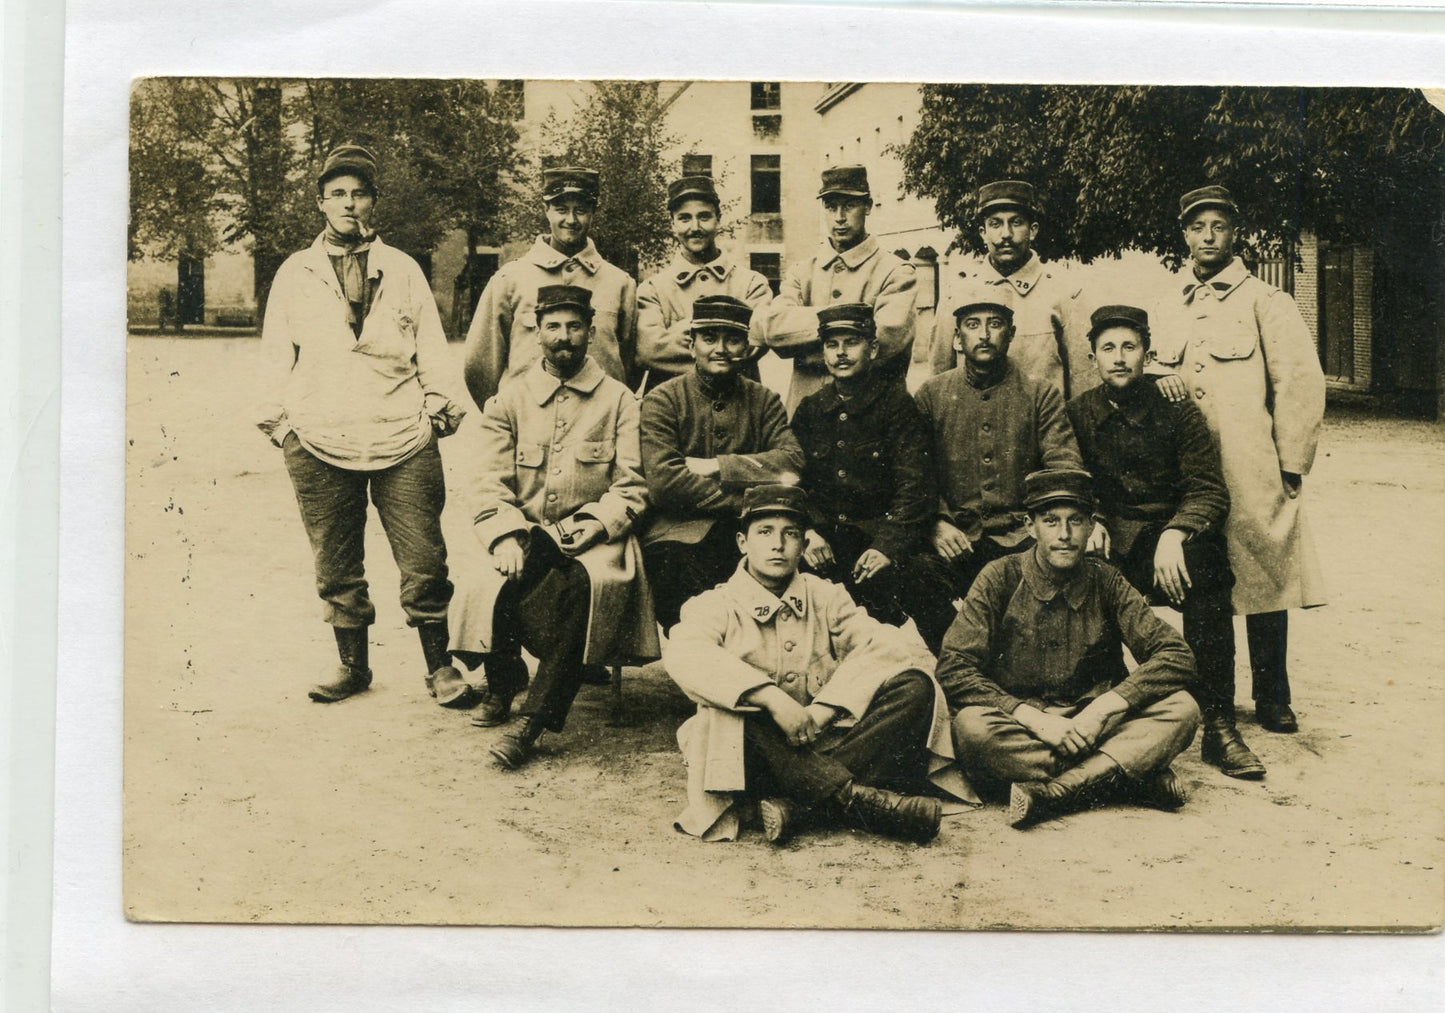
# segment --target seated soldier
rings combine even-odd
[[[491,561],[452,601],[452,653],[470,667],[483,663],[489,689],[475,724],[487,726],[508,722],[513,698],[527,686],[527,671],[519,650],[524,647],[539,659],[536,677],[520,710],[522,724],[489,750],[502,767],[512,768],[526,761],[543,730],[560,731],[583,678],[583,665],[636,663],[659,657],[655,624],[637,541],[630,533],[647,505],[640,468],[638,400],[623,383],[607,376],[586,351],[593,332],[590,291],[560,284],[538,289],[535,320],[544,357],[487,401],[481,417],[480,490],[474,525]]]
[[[657,604],[657,617],[665,632],[676,622],[683,602],[725,580],[736,566],[735,523],[744,490],[750,485],[797,481],[804,459],[777,394],[739,374],[749,359],[749,328],[753,310],[745,303],[727,296],[708,296],[694,302],[690,336],[693,370],[667,381],[646,395],[641,407],[641,438],[644,467],[652,513],[643,537],[645,562]]]
[[[1181,807],[1186,797],[1169,764],[1191,742],[1199,723],[1199,708],[1188,691],[1195,677],[1192,655],[1180,635],[1163,622],[1111,564],[1085,556],[1094,506],[1089,473],[1057,468],[1027,475],[1024,492],[1035,548],[991,562],[978,576],[944,642],[936,675],[956,716],[953,731],[959,762],[981,792],[1009,787],[1008,823],[1020,829],[1058,815],[1121,798],[1168,811]],[[1121,652],[1126,645],[1138,666],[1128,673]]]
[[[989,561],[1030,548],[1032,542],[1022,497],[1025,476],[1039,468],[1081,468],[1081,461],[1059,389],[1048,381],[1024,376],[1007,357],[1014,332],[1010,290],[1007,286],[977,285],[961,293],[955,312],[954,344],[964,363],[924,382],[915,396],[929,430],[940,496],[930,538],[933,552],[920,554],[915,566],[921,578],[951,587],[953,598],[963,598],[978,573]],[[954,615],[950,612],[937,621],[926,615],[914,616],[927,643],[936,654]]]
[[[697,714],[679,729],[678,740],[688,766],[688,806],[675,823],[679,829],[707,840],[735,839],[738,829],[737,801],[757,798],[767,840],[781,844],[803,823],[831,817],[870,831],[925,844],[938,833],[942,808],[937,798],[893,792],[919,790],[926,775],[954,795],[969,796],[953,761],[944,697],[928,672],[932,659],[913,636],[868,617],[839,585],[799,571],[807,509],[806,495],[796,487],[767,484],[746,492],[736,544],[744,557],[726,583],[687,602],[663,652],[668,675],[699,705]]]
[[[805,454],[803,480],[814,515],[808,530],[803,562],[811,572],[844,585],[854,600],[878,620],[899,626],[922,608],[937,611],[934,623],[945,628],[954,615],[951,590],[925,587],[909,573],[909,562],[924,545],[924,536],[936,502],[926,430],[916,405],[900,379],[880,374],[875,367],[878,344],[870,305],[847,302],[818,310],[822,358],[831,378],[822,389],[802,399],[791,423]]]
[[[1204,717],[1202,757],[1230,776],[1255,779],[1264,776],[1265,768],[1246,745],[1235,724],[1235,649],[1231,591],[1234,581],[1222,532],[1230,504],[1217,449],[1201,411],[1189,400],[1170,402],[1143,373],[1151,333],[1144,309],[1113,304],[1094,311],[1088,336],[1102,383],[1071,400],[1067,408],[1087,468],[1094,474],[1100,517],[1090,548],[1111,559],[1135,588],[1156,604],[1171,604],[1182,612],[1184,637],[1195,656],[1199,679],[1195,692]]]

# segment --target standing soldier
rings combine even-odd
[[[1323,373],[1311,336],[1292,297],[1253,276],[1235,255],[1237,207],[1226,187],[1204,186],[1181,197],[1179,219],[1190,254],[1191,275],[1183,287],[1177,329],[1161,333],[1160,362],[1177,367],[1218,442],[1231,504],[1225,532],[1235,583],[1233,597],[1234,613],[1244,614],[1258,720],[1264,728],[1281,733],[1297,731],[1287,672],[1287,608],[1324,605],[1323,582],[1303,511],[1302,484],[1315,455],[1325,402]]]
[[[334,632],[341,663],[331,680],[310,690],[311,700],[333,703],[368,689],[373,677],[368,662],[368,628],[376,618],[362,564],[368,495],[378,511],[401,576],[401,601],[409,625],[418,628],[428,673],[427,687],[443,706],[465,706],[470,688],[447,658],[447,612],[452,593],[440,520],[446,495],[437,440],[454,432],[464,413],[446,393],[455,390],[446,341],[433,296],[421,269],[412,258],[385,244],[369,227],[377,197],[375,157],[363,147],[342,144],[329,154],[317,182],[317,205],[327,224],[312,246],[287,258],[276,274],[267,304],[261,349],[269,398],[257,424],[283,452],[314,558],[317,589]]]
[[[791,266],[782,284],[764,333],[765,342],[781,356],[793,360],[793,375],[786,402],[790,414],[804,397],[822,387],[828,375],[822,360],[817,309],[840,303],[865,303],[872,307],[879,346],[878,367],[880,379],[906,378],[914,336],[916,274],[912,266],[880,248],[877,239],[867,234],[867,218],[873,206],[865,167],[845,166],[823,170],[820,193],[830,237],[812,257]]]
[[[464,371],[467,388],[480,408],[505,380],[523,374],[542,356],[535,321],[535,296],[539,288],[562,284],[575,285],[591,291],[596,335],[589,352],[605,374],[626,382],[635,336],[636,314],[636,284],[626,272],[604,260],[588,234],[599,199],[600,174],[591,168],[562,167],[542,171],[544,208],[550,234],[539,236],[523,256],[502,266],[488,283],[481,296],[467,334]]]
[[[1010,357],[1023,374],[1053,384],[1068,399],[1096,385],[1098,381],[1089,356],[1086,321],[1080,315],[1080,287],[1060,264],[1044,264],[1032,249],[1040,227],[1034,187],[1025,181],[1008,180],[984,184],[978,191],[979,232],[988,252],[964,286],[971,289],[978,284],[1007,287],[1013,296],[1016,332]],[[958,365],[952,339],[952,306],[956,301],[955,287],[967,277],[961,267],[942,293],[931,352],[932,373],[940,373]]]
[[[637,371],[646,371],[642,390],[650,390],[669,378],[690,371],[694,363],[691,348],[692,308],[696,300],[707,295],[726,295],[752,306],[755,314],[772,301],[772,291],[766,279],[722,252],[715,241],[720,222],[720,203],[713,179],[706,175],[685,176],[669,184],[667,204],[678,251],[667,265],[639,285],[637,293]]]

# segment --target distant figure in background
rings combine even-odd
[[[761,310],[773,300],[768,280],[721,250],[717,243],[720,203],[713,179],[706,175],[689,175],[669,183],[667,205],[677,249],[671,261],[638,286],[636,371],[643,373],[642,393],[653,389],[666,380],[689,371],[694,367],[691,348],[692,306],[697,299],[710,295],[726,295],[752,306],[755,324]],[[760,340],[753,340],[754,355],[763,353]],[[746,371],[750,379],[758,380],[755,364]]]
[[[163,334],[169,329],[180,330],[176,309],[174,292],[168,287],[162,287],[158,294],[159,303],[158,316],[158,331]]]
[[[449,396],[458,386],[431,289],[415,260],[385,244],[369,227],[378,196],[375,157],[363,147],[342,144],[329,154],[317,182],[317,205],[327,224],[310,248],[290,256],[278,270],[267,303],[261,347],[267,401],[257,424],[283,452],[314,557],[317,589],[325,604],[324,619],[333,626],[341,663],[328,680],[309,691],[312,701],[332,703],[368,689],[373,677],[368,662],[368,628],[376,618],[362,564],[368,495],[377,509],[401,574],[401,602],[409,624],[418,630],[427,667],[426,685],[443,706],[466,706],[472,699],[468,684],[449,662],[447,613],[453,590],[440,522],[446,489],[437,441],[455,431],[465,413]]]
[[[1080,305],[1081,289],[1074,275],[1058,263],[1043,263],[1032,248],[1040,227],[1040,215],[1034,187],[1025,181],[1007,180],[984,184],[978,189],[978,231],[988,251],[981,264],[940,275],[941,292],[931,356],[932,372],[938,374],[958,365],[950,333],[957,301],[963,290],[973,291],[980,285],[1009,288],[1015,317],[1015,335],[1010,356],[1022,374],[1056,386],[1066,400],[1098,384],[1085,332],[1088,326]]]
[[[1297,731],[1287,669],[1287,609],[1325,604],[1323,580],[1303,508],[1302,485],[1315,456],[1325,403],[1325,384],[1316,346],[1292,297],[1252,275],[1235,255],[1237,206],[1226,187],[1208,185],[1181,197],[1179,219],[1191,256],[1175,327],[1162,329],[1158,360],[1179,370],[1217,441],[1231,504],[1225,532],[1235,584],[1232,596],[1235,614],[1245,614],[1256,714],[1264,729],[1287,733]]]
[[[843,166],[824,170],[819,194],[828,226],[828,238],[814,256],[789,267],[762,332],[766,342],[779,356],[793,360],[793,375],[786,401],[790,414],[805,397],[822,387],[827,378],[818,335],[818,309],[840,303],[864,303],[872,307],[879,346],[878,369],[881,378],[906,379],[914,337],[916,276],[912,266],[880,248],[877,239],[867,233],[867,219],[873,205],[866,169],[862,166]]]
[[[535,295],[541,287],[563,284],[580,286],[591,291],[596,335],[591,344],[591,356],[607,375],[627,383],[636,329],[636,284],[629,274],[603,259],[589,233],[599,200],[600,173],[589,168],[563,167],[542,170],[542,196],[549,233],[539,236],[523,256],[501,266],[482,292],[466,336],[464,371],[467,388],[477,406],[481,408],[505,380],[522,375],[542,356],[535,320]]]

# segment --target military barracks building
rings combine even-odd
[[[897,83],[665,81],[658,85],[682,173],[709,172],[717,178],[725,201],[724,222],[737,226],[724,240],[776,287],[788,263],[805,258],[823,240],[816,180],[830,165],[865,164],[877,202],[868,227],[884,248],[910,260],[918,273],[916,360],[925,357],[942,278],[966,271],[971,254],[948,250],[955,235],[939,226],[930,203],[902,193],[902,164],[888,149],[906,142],[921,116],[918,85]],[[1445,243],[1430,232],[1445,212],[1420,216],[1421,235],[1396,237],[1366,245],[1337,243],[1309,232],[1303,235],[1296,254],[1257,265],[1259,275],[1293,295],[1318,344],[1331,394],[1337,399],[1363,399],[1414,413],[1445,417]],[[187,325],[255,327],[250,257],[241,250],[226,250],[202,262],[141,261],[130,264],[128,318],[134,331],[155,328],[164,288],[169,288],[178,320]],[[429,274],[443,321],[454,340],[465,333],[472,306],[492,272],[530,246],[534,234],[502,237],[468,251],[466,235],[457,232],[422,261]],[[1176,284],[1154,257],[1126,253],[1121,260],[1076,266],[1092,303],[1152,301]],[[586,101],[586,82],[509,80],[490,83],[511,99],[526,153],[535,154],[540,144],[537,127],[551,111],[564,119]],[[1435,106],[1445,108],[1445,100],[1427,92]],[[643,265],[643,277],[660,265]]]

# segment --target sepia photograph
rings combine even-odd
[[[1445,525],[1445,92],[1437,88],[787,80],[140,76],[130,82],[125,330],[123,892],[133,922],[716,928],[1434,932],[1445,919],[1445,685]]]

